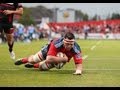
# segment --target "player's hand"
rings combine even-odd
[[[11,14],[13,14],[13,11],[9,10],[5,10],[2,12],[6,15]]]
[[[73,73],[73,75],[81,75],[81,73],[75,73],[77,72]]]
[[[66,60],[67,62],[68,60],[68,58],[65,53],[63,56]]]
[[[81,73],[82,75],[81,70],[76,70],[76,72],[72,74],[75,75],[81,75]]]

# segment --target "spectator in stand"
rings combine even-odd
[[[83,29],[85,35],[85,39],[87,39],[88,35],[88,33],[90,29],[89,25],[85,25],[84,24]]]

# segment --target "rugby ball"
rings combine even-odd
[[[58,69],[60,69],[66,64],[62,62],[61,63],[55,64],[55,67]],[[57,55],[59,57],[64,57],[64,54],[62,52],[58,52]]]
[[[62,52],[58,52],[57,55],[59,57],[64,57],[64,54]]]

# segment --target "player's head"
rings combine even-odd
[[[0,0],[0,4],[3,3],[5,3],[5,0]]]
[[[18,6],[18,3],[13,3],[13,5],[15,6],[15,10]]]
[[[69,32],[67,33],[66,33],[63,40],[64,46],[67,50],[69,50],[74,46],[75,38],[74,34],[73,34]]]

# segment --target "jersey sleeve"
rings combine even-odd
[[[51,42],[50,47],[47,54],[48,55],[56,56],[57,52],[57,50],[54,44],[52,43]]]
[[[82,54],[80,46],[76,43],[75,42],[75,46],[74,49],[75,53],[73,57],[74,59],[75,64],[82,64],[82,60],[83,62],[82,58]]]
[[[75,64],[82,64],[82,57],[81,53],[78,53],[73,56]]]

